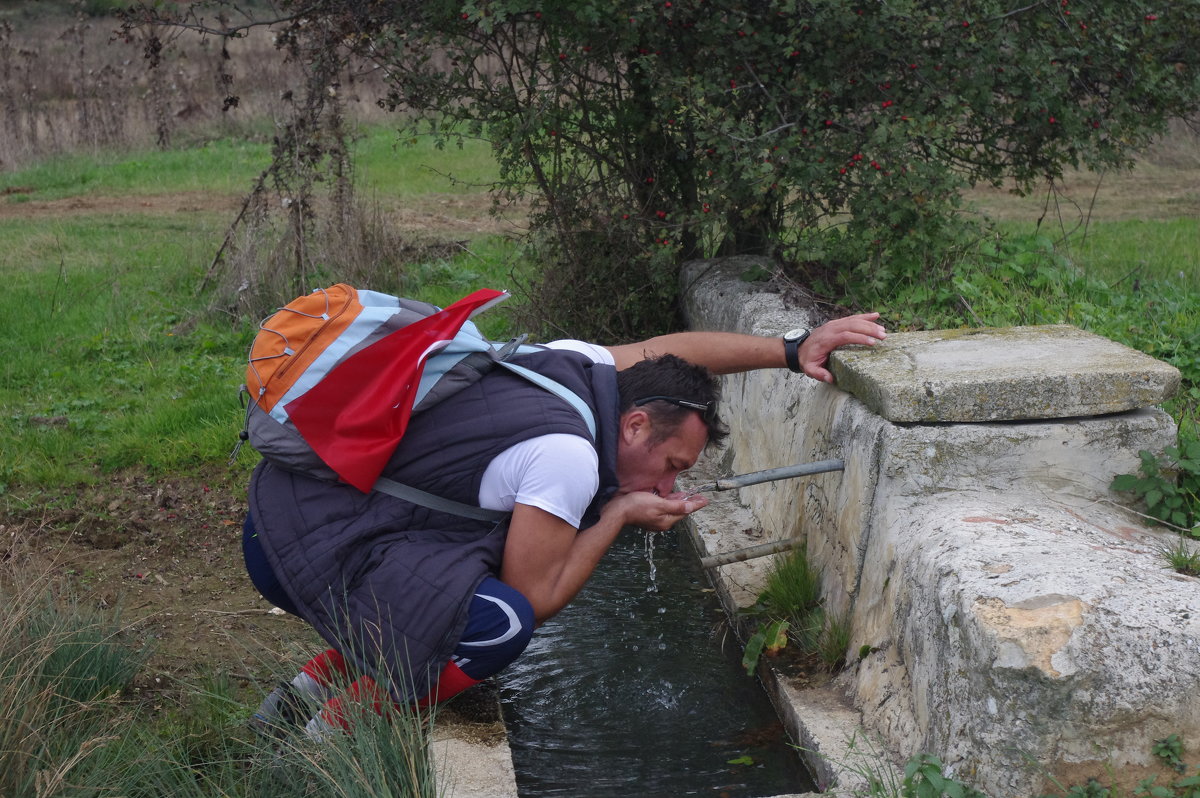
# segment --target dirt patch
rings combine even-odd
[[[240,550],[241,525],[245,512],[243,485],[228,475],[156,478],[129,472],[111,477],[94,485],[61,492],[43,491],[32,497],[10,496],[0,517],[0,537],[8,547],[3,559],[31,574],[51,574],[65,580],[86,604],[119,613],[134,639],[144,642],[152,652],[142,679],[146,689],[165,689],[175,678],[192,684],[223,671],[246,685],[270,681],[283,663],[313,654],[323,644],[301,620],[281,613],[258,595],[246,577]]]
[[[30,189],[10,192],[7,201],[0,202],[0,219],[11,218],[30,219],[108,214],[141,214],[164,215],[181,213],[212,212],[228,213],[235,212],[242,202],[239,198],[210,192],[180,192],[153,195],[112,197],[104,196],[79,196],[53,200],[34,200],[36,192]]]
[[[30,187],[4,189],[0,196],[0,219],[41,219],[90,215],[165,215],[209,212],[227,215],[231,220],[241,207],[243,197],[209,192],[181,192],[136,196],[79,196],[53,200],[36,200],[36,190]],[[432,194],[413,199],[380,198],[374,201],[386,222],[399,232],[444,235],[499,235],[516,234],[524,231],[525,215],[520,207],[512,206],[500,214],[492,214],[493,200],[486,194]]]
[[[519,206],[510,206],[498,214],[493,213],[493,201],[487,194],[432,194],[413,200],[379,200],[379,206],[389,222],[400,232],[478,235],[517,235],[524,232],[527,225],[525,211]]]
[[[1001,220],[1035,221],[1045,213],[1046,219],[1072,226],[1077,220],[1114,221],[1133,219],[1167,219],[1200,214],[1200,167],[1193,165],[1172,166],[1144,161],[1133,172],[1070,172],[1050,192],[1045,186],[1025,197],[1012,193],[1012,187],[998,189],[982,188],[965,193],[965,198],[984,210],[988,216]]]

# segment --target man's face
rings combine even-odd
[[[706,426],[698,413],[689,413],[674,434],[654,443],[653,424],[645,411],[636,408],[622,416],[617,458],[617,475],[621,494],[639,491],[655,492],[664,497],[674,491],[675,480],[679,473],[692,467],[707,443],[708,435]]]

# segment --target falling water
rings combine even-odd
[[[654,542],[658,533],[648,532],[645,535],[645,548],[646,558],[649,564],[649,573],[646,591],[652,593],[657,592],[658,588],[656,579],[657,575],[657,567],[654,558]]]
[[[525,655],[501,676],[502,698],[521,798],[546,796],[660,798],[694,795],[750,798],[816,790],[758,683],[740,668],[741,650],[723,622],[724,615],[688,544],[674,531],[653,536],[626,530],[576,600],[539,630]]]

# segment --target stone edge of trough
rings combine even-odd
[[[796,798],[819,795],[851,795],[868,788],[868,775],[899,783],[898,770],[880,743],[866,736],[860,716],[833,681],[818,688],[801,687],[765,659],[759,665],[758,676],[790,738],[822,792],[796,794],[774,798]],[[708,506],[691,514],[684,523],[698,558],[762,544],[767,539],[750,510],[735,499],[736,494],[711,493]],[[746,640],[745,623],[739,624],[739,610],[754,604],[765,585],[773,557],[763,557],[709,569],[706,573],[742,646]],[[700,465],[687,475],[699,483],[703,478]]]

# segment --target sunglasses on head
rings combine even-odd
[[[676,397],[661,395],[654,396],[644,397],[633,401],[634,406],[641,406],[653,401],[664,401],[677,406],[685,408],[694,409],[706,414],[712,410],[712,402],[703,403]]]

